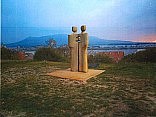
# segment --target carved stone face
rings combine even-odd
[[[73,26],[72,29],[72,30],[74,33],[77,32],[77,27]]]
[[[86,29],[86,25],[82,25],[81,27],[81,31],[84,32]]]

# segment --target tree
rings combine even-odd
[[[56,50],[58,49],[52,48],[39,48],[36,52],[34,56],[34,60],[43,60],[54,61],[58,62],[59,61],[63,61],[66,59]]]
[[[142,51],[140,51],[136,53],[129,55],[125,56],[122,60],[121,62],[150,62],[152,63],[156,62],[156,47],[152,47],[154,48],[147,48],[146,50]]]
[[[46,42],[48,46],[48,47],[52,48],[56,48],[56,42],[53,38],[46,41]]]
[[[4,47],[1,47],[1,59],[4,60],[18,60],[18,52],[17,51],[8,49]]]

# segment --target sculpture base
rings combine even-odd
[[[64,70],[59,70],[49,73],[47,73],[47,75],[54,76],[60,78],[65,78],[73,80],[85,81],[100,74],[104,72],[106,70],[99,70],[89,69],[87,73],[81,72],[73,72],[69,70],[71,69],[68,69]]]

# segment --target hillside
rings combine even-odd
[[[8,44],[5,46],[10,47],[15,47],[19,46],[24,47],[29,47],[42,45],[46,45],[46,41],[52,38],[57,42],[57,45],[63,45],[68,43],[68,35],[66,34],[55,34],[57,35],[53,35],[38,37],[29,37],[21,41],[14,43]],[[90,36],[89,39],[89,45],[93,45],[108,44],[122,44],[133,43],[129,41],[111,40],[101,39],[97,37],[93,36]]]

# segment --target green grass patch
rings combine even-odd
[[[154,63],[130,63],[126,64],[120,63],[122,64],[118,63],[120,64],[116,64],[108,67],[108,70],[106,70],[107,75],[108,74],[113,74],[117,76],[129,77],[134,78],[148,78],[146,79],[150,78],[155,79],[156,77],[156,64]]]

